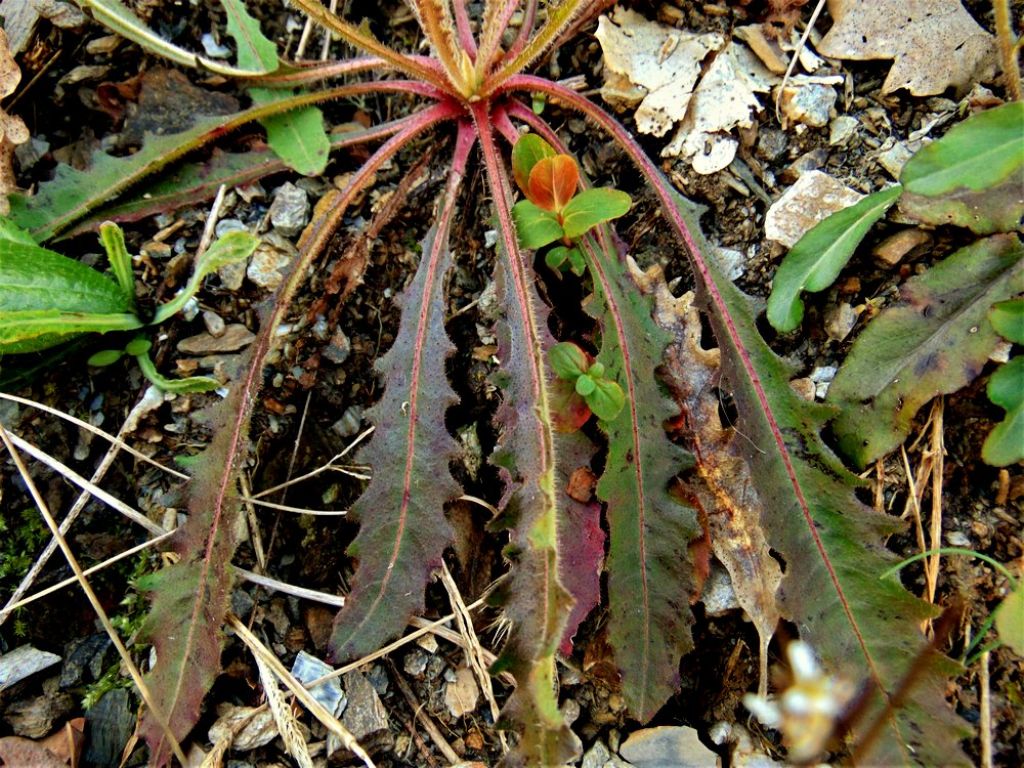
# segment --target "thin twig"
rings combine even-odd
[[[353,441],[340,452],[323,465],[305,474],[264,490],[258,492],[252,495],[252,499],[259,499],[303,481],[310,479],[326,471],[339,468],[334,466],[334,462],[342,458],[350,452],[373,432],[375,428],[371,426],[356,436]],[[370,479],[362,476],[354,475],[363,479]],[[348,474],[356,474],[349,472]]]
[[[792,74],[801,53],[814,27],[821,12],[825,6],[826,0],[818,0],[816,5],[806,26],[797,46],[794,50],[792,54],[782,81],[778,88],[775,103],[775,108],[776,118],[781,124],[782,120],[780,108],[780,103],[783,91],[787,84]]]
[[[452,748],[423,707],[416,698],[411,688],[401,675],[393,662],[387,660],[392,671],[392,679],[407,702],[414,715],[434,743],[451,765],[457,765],[462,763],[462,759]]]
[[[990,652],[986,651],[981,655],[980,664],[979,682],[980,690],[980,720],[981,764],[982,768],[993,768],[992,729],[991,697],[989,668]]]
[[[198,246],[194,258],[198,260],[201,255],[208,249],[213,240],[216,231],[216,227],[225,196],[226,190],[226,186],[222,184],[218,189],[217,193],[213,202]]]

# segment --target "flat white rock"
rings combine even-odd
[[[634,732],[619,749],[619,754],[637,768],[714,768],[718,766],[718,756],[701,742],[695,729],[683,726],[662,726]]]
[[[768,209],[765,219],[765,237],[790,248],[813,226],[831,214],[850,206],[861,200],[864,196],[823,172],[814,170],[804,172],[794,184]]]

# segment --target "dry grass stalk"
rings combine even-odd
[[[416,699],[415,695],[396,667],[391,662],[392,677],[398,689],[406,700],[414,715],[440,752],[449,761],[450,765],[458,765],[463,762],[461,758],[453,749],[441,733],[437,726],[425,711],[423,705]]]
[[[307,745],[303,737],[297,720],[289,704],[283,696],[273,671],[260,655],[254,652],[254,659],[258,669],[268,706],[286,749],[300,768],[312,768],[312,762]]]
[[[104,608],[89,584],[83,570],[71,550],[34,482],[14,444],[13,436],[0,423],[0,437],[57,544],[75,575],[78,582],[136,686],[141,697],[165,733],[175,757],[185,766],[186,759],[180,745],[169,728],[166,717],[159,707],[155,706],[151,695],[137,667],[110,621]]]
[[[227,616],[228,623],[238,636],[256,656],[260,657],[277,678],[281,680],[311,714],[332,733],[338,737],[343,746],[359,758],[367,768],[375,768],[374,762],[344,725],[330,712],[311,696],[307,688],[297,681],[270,650],[233,614]]]

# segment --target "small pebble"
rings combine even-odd
[[[204,325],[208,333],[215,338],[221,337],[224,333],[226,326],[224,320],[216,313],[210,310],[205,310],[202,314]]]
[[[310,203],[306,191],[296,186],[290,182],[286,182],[274,192],[274,198],[269,211],[271,224],[282,236],[291,237],[299,234],[308,222],[310,213]]]
[[[833,146],[845,144],[855,132],[860,122],[855,117],[848,115],[840,115],[833,119],[830,125],[829,144]]]
[[[345,438],[355,436],[360,430],[362,423],[362,418],[363,408],[357,405],[354,405],[347,408],[344,412],[341,418],[336,421],[330,428],[341,437]]]
[[[198,355],[214,354],[237,351],[247,346],[257,337],[242,324],[232,324],[226,326],[222,334],[218,338],[207,332],[180,340],[177,346],[178,351],[185,354]]]

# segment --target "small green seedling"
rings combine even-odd
[[[604,365],[593,360],[591,356],[573,342],[561,342],[553,346],[549,352],[549,361],[552,369],[560,381],[569,386],[563,386],[555,394],[562,402],[561,412],[563,416],[558,425],[564,431],[573,431],[583,425],[592,413],[605,422],[613,421],[625,406],[625,395],[619,384],[607,378]]]
[[[158,324],[177,313],[199,291],[203,278],[224,266],[247,258],[255,249],[259,240],[247,232],[231,232],[220,238],[197,260],[194,272],[187,284],[173,299],[157,308],[152,319],[147,321],[139,316],[135,303],[131,259],[126,249],[122,229],[109,222],[101,225],[100,238],[114,275],[113,279],[75,260],[38,245],[28,233],[7,221],[0,221],[0,355],[41,351],[61,344],[85,333],[102,333],[137,329]],[[208,391],[220,386],[216,380],[204,376],[172,381],[159,375],[148,355],[150,341],[138,337],[121,350],[105,350],[90,358],[91,365],[110,365],[126,354],[136,358],[144,375],[162,389],[178,392]]]
[[[1001,366],[991,375],[986,390],[990,401],[1006,411],[1004,419],[991,430],[982,447],[982,459],[992,466],[1008,466],[1024,460],[1024,362],[1024,356],[1017,355]],[[1024,298],[996,303],[988,313],[988,318],[996,332],[1007,341],[1017,345],[1024,345]]]
[[[514,179],[527,199],[517,202],[512,211],[520,243],[524,248],[538,249],[561,240],[561,244],[550,250],[545,256],[546,265],[559,272],[567,268],[577,275],[583,275],[586,263],[578,246],[579,239],[594,227],[620,217],[630,209],[631,199],[625,192],[609,188],[592,188],[579,191],[579,170],[575,160],[568,155],[558,154],[552,146],[535,134],[526,134],[519,138],[512,150],[512,166]]]

